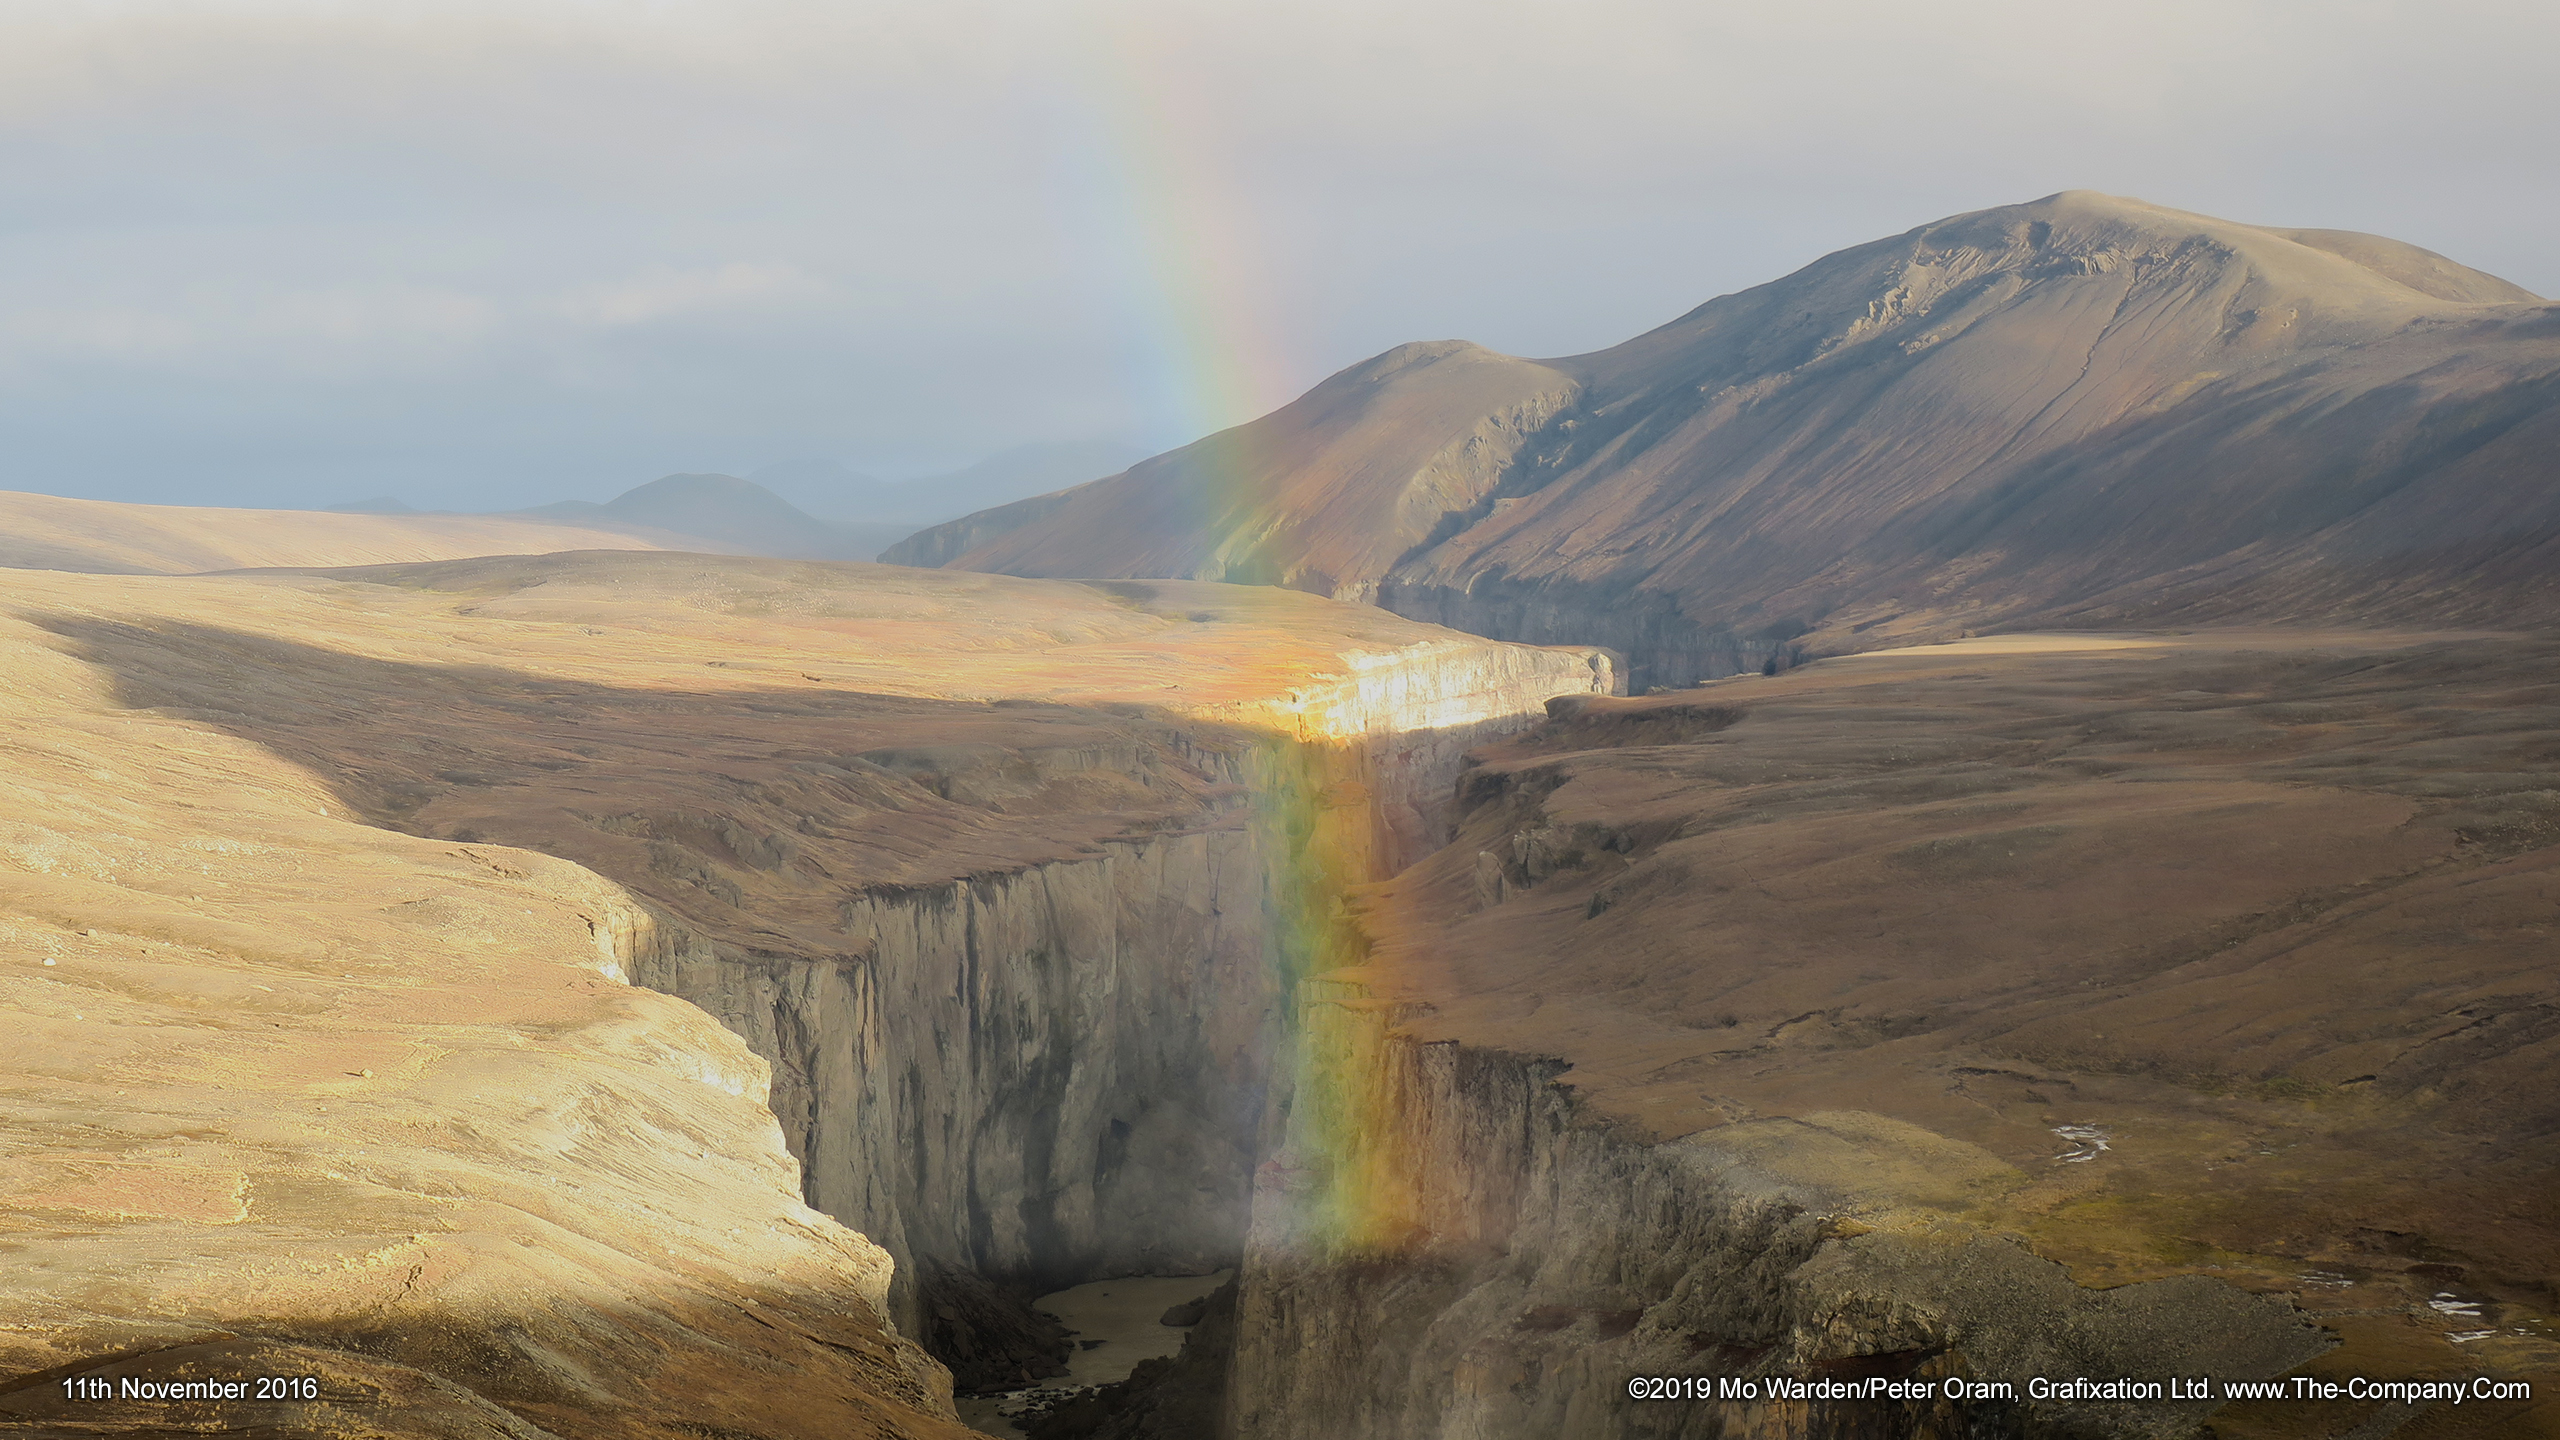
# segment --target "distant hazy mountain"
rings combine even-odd
[[[829,519],[875,520],[881,518],[869,513],[870,498],[885,482],[832,458],[802,457],[767,465],[748,472],[746,477],[810,514]]]
[[[1009,450],[958,470],[884,487],[905,497],[901,516],[916,515],[921,523],[933,523],[1116,474],[1149,455],[1144,448],[1124,441],[1100,440],[1028,445]]]
[[[843,524],[892,528],[882,546],[919,528],[993,506],[1116,473],[1149,453],[1142,447],[1122,441],[1101,440],[1034,444],[1012,449],[954,471],[903,481],[880,481],[831,459],[799,459],[759,468],[747,477],[785,496],[812,514]]]
[[[2221,618],[2560,624],[2560,306],[2412,245],[2349,232],[2262,229],[2082,191],[1939,222],[1830,256],[1782,280],[1714,300],[1665,327],[1596,354],[1535,362],[1455,341],[1405,346],[1342,372],[1275,414],[1066,492],[973,515],[902,541],[884,559],[1037,576],[1175,576],[1285,584],[1513,640],[1615,644],[1633,654],[1640,682],[1675,683],[1802,651],[1847,649],[1989,626],[2134,624]]]
[[[716,543],[711,548],[787,558],[868,559],[879,549],[881,533],[894,537],[902,527],[858,527],[833,524],[810,515],[753,481],[719,474],[675,474],[644,484],[606,503],[565,501],[512,513],[595,527],[623,529],[657,538],[696,537]]]

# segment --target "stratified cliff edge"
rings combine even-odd
[[[1785,279],[1714,300],[1660,329],[1592,355],[1528,362],[1458,342],[1406,346],[1344,371],[1277,413],[1077,489],[919,534],[883,559],[1030,575],[1173,575],[1291,585],[1500,639],[1608,645],[1629,656],[1636,690],[1996,626],[2270,620],[2323,623],[2546,624],[2560,619],[2560,311],[2510,284],[2381,236],[2252,227],[2084,191],[1948,219],[1830,256]]]

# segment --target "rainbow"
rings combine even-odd
[[[1127,310],[1139,317],[1152,427],[1159,434],[1204,437],[1184,448],[1191,470],[1206,482],[1186,489],[1197,527],[1219,534],[1261,502],[1252,477],[1269,472],[1254,449],[1260,434],[1247,423],[1286,404],[1308,386],[1308,367],[1289,342],[1289,327],[1271,300],[1270,268],[1220,145],[1216,107],[1197,91],[1198,76],[1170,53],[1163,29],[1098,8],[1082,27],[1066,155],[1070,191],[1088,206],[1086,222],[1119,271],[1115,285]]]
[[[1413,1236],[1423,1200],[1400,1124],[1388,1017],[1349,970],[1369,957],[1352,909],[1358,888],[1383,877],[1384,839],[1372,797],[1381,719],[1392,713],[1403,727],[1479,723],[1490,716],[1448,710],[1455,699],[1371,693],[1377,681],[1354,676],[1339,687],[1318,686],[1292,707],[1247,721],[1259,734],[1251,783],[1268,873],[1268,967],[1286,1024],[1275,1060],[1283,1142],[1257,1175],[1256,1231],[1284,1225],[1298,1254],[1336,1257],[1389,1251]],[[1208,437],[1187,448],[1188,467],[1208,480],[1189,494],[1199,526],[1222,533],[1261,502],[1252,478],[1275,468],[1259,462],[1249,421],[1292,399],[1305,385],[1272,307],[1255,233],[1218,151],[1214,112],[1156,31],[1129,15],[1097,12],[1083,30],[1077,107],[1086,128],[1071,160],[1076,192],[1102,200],[1107,249],[1123,261],[1121,283],[1146,323],[1160,412],[1183,433]]]

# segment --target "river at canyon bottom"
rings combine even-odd
[[[978,1430],[1001,1438],[1024,1435],[1011,1418],[1074,1390],[1125,1381],[1141,1361],[1177,1354],[1190,1330],[1161,1323],[1167,1310],[1206,1297],[1233,1277],[1232,1269],[1205,1275],[1166,1277],[1134,1277],[1089,1283],[1039,1298],[1034,1307],[1058,1318],[1075,1338],[1066,1373],[1022,1390],[956,1400],[959,1419]]]

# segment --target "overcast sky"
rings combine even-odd
[[[1835,250],[1945,215],[2083,186],[2258,223],[2375,230],[2560,295],[2559,7],[2546,0],[2159,0],[2136,6],[1998,0],[1723,2],[1708,0],[1120,0],[831,0],[827,3],[79,3],[0,0],[0,488],[142,500],[301,505],[396,493],[420,505],[489,508],[610,495],[655,475],[825,456],[892,477],[950,467],[1021,442],[1125,436],[1160,448],[1261,412],[1342,366],[1404,340],[1462,337],[1530,356],[1593,350]]]

